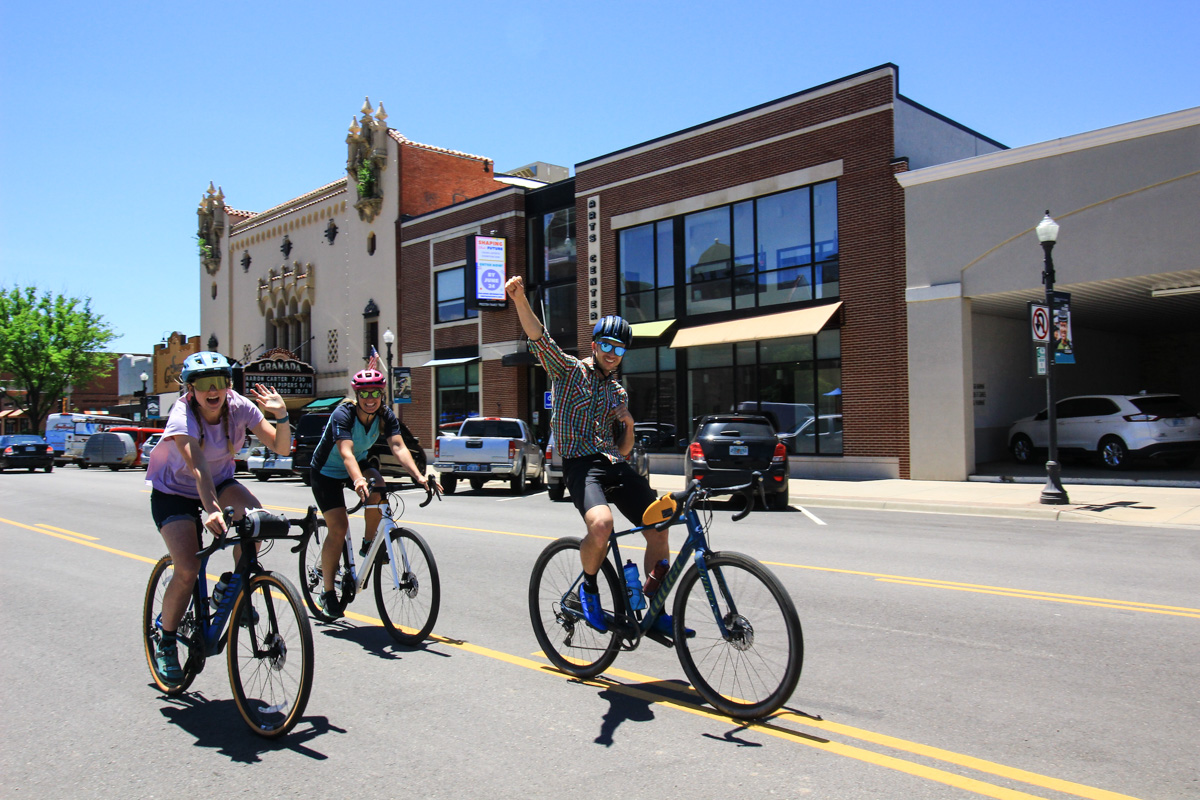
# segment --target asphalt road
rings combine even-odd
[[[404,519],[430,541],[442,573],[443,603],[433,640],[421,648],[395,647],[379,625],[371,596],[359,597],[345,622],[314,626],[317,664],[307,715],[285,740],[270,743],[249,733],[236,713],[222,658],[212,659],[184,698],[166,699],[150,683],[140,641],[140,610],[147,576],[164,548],[151,522],[143,473],[68,469],[0,475],[0,643],[0,779],[5,797],[135,797],[199,795],[485,797],[908,798],[1200,798],[1196,756],[1200,749],[1200,541],[1192,531],[828,509],[813,513],[757,513],[734,524],[725,508],[715,511],[711,538],[717,548],[746,552],[769,564],[791,592],[804,624],[806,659],[799,687],[784,711],[768,722],[746,725],[718,715],[689,693],[675,654],[652,642],[622,656],[602,679],[580,684],[547,667],[530,629],[526,601],[528,571],[548,541],[582,528],[573,507],[538,494],[515,499],[500,488],[464,492],[420,510],[412,494]],[[298,481],[247,482],[267,507],[301,512],[312,496]],[[295,555],[278,546],[263,562],[295,580]]]

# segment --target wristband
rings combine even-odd
[[[290,417],[285,416],[281,418],[275,418],[275,422],[278,424],[286,423],[290,423]]]

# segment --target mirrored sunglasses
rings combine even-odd
[[[626,347],[604,339],[598,341],[598,344],[601,351],[605,353],[614,353],[619,357],[623,357],[626,351]]]
[[[369,399],[374,399],[381,398],[383,393],[382,390],[376,389],[370,390],[358,390],[358,394],[360,398]]]
[[[223,376],[209,376],[199,378],[192,382],[197,392],[208,392],[217,389],[226,389],[230,387],[230,382],[228,378]]]

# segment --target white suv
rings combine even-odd
[[[1132,459],[1158,459],[1172,466],[1183,466],[1191,463],[1200,451],[1200,416],[1178,394],[1141,394],[1135,395],[1091,395],[1066,398],[1056,404],[1059,452],[1068,455],[1097,455],[1102,465],[1111,469],[1126,468]],[[1020,463],[1034,461],[1035,451],[1048,448],[1047,411],[1043,410],[1037,414],[1017,421],[1008,432],[1009,447],[1014,459]]]

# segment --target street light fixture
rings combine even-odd
[[[142,400],[141,404],[142,406],[142,419],[145,420],[147,412],[147,383],[149,376],[146,372],[142,371],[139,376],[142,384],[142,392],[141,390]]]
[[[387,390],[388,402],[389,406],[393,406],[393,398],[392,394],[393,390],[392,365],[392,345],[395,340],[395,335],[388,327],[383,334],[383,340],[386,346],[386,355],[388,382]]]
[[[1057,417],[1055,401],[1055,345],[1052,338],[1047,343],[1047,373],[1046,377],[1048,440],[1047,482],[1041,493],[1040,502],[1044,504],[1069,504],[1068,495],[1061,482],[1061,471],[1057,451]],[[1045,216],[1036,228],[1036,233],[1044,251],[1044,268],[1042,279],[1045,286],[1045,300],[1047,308],[1052,311],[1054,307],[1053,297],[1055,274],[1051,252],[1056,243],[1059,227],[1047,210]]]

